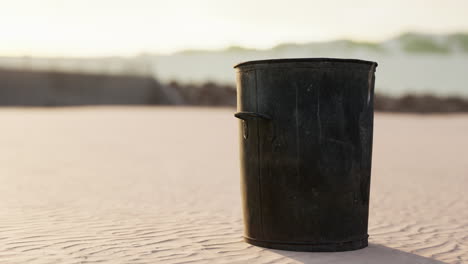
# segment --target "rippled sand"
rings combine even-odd
[[[363,250],[339,253],[305,253],[263,249],[242,242],[237,136],[237,122],[232,116],[232,109],[90,107],[85,108],[31,109],[0,109],[0,263],[91,263],[96,262],[119,263],[442,263],[468,263],[468,115],[427,116],[376,114],[374,152],[369,233],[371,246]]]

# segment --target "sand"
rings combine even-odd
[[[429,116],[376,114],[369,234],[371,246],[362,250],[338,253],[302,253],[258,248],[243,242],[239,182],[237,122],[232,115],[233,109],[167,108],[84,107],[78,108],[35,109],[0,108],[0,263],[295,263],[468,263],[468,115]]]

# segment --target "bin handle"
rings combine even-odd
[[[271,116],[270,118],[268,115],[256,113],[254,112],[238,112],[234,114],[235,117],[240,119],[242,120],[257,119],[261,119],[267,121],[271,120]]]

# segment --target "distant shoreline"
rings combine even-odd
[[[190,84],[173,81],[163,83],[151,77],[126,75],[92,74],[49,71],[35,71],[4,69],[0,69],[0,106],[31,107],[50,107],[96,105],[166,105],[181,106],[236,107],[236,91],[235,86],[209,82],[198,84]],[[376,94],[374,102],[375,110],[380,112],[413,113],[427,114],[434,113],[463,113],[468,112],[468,98],[456,96],[440,96],[428,94],[421,95],[411,94],[396,96]]]

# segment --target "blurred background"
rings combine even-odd
[[[457,264],[468,263],[468,113],[468,78],[468,0],[147,0],[0,0],[0,213],[0,263],[281,263],[444,263]],[[233,117],[236,103],[235,64],[249,60],[300,57],[335,57],[376,61],[376,96],[372,162],[372,180],[369,221],[370,247],[362,251],[334,254],[310,254],[257,248],[242,242],[243,223],[241,204],[239,148],[239,121]],[[300,187],[302,191],[286,190],[290,185],[310,182],[300,170],[302,148],[296,148],[283,137],[274,137],[274,148],[297,154],[299,158],[275,161],[275,165],[293,178],[278,195],[288,194],[286,201],[295,207],[320,192],[329,197],[353,197],[330,188],[330,193]],[[325,144],[317,143],[321,153],[336,153],[341,160],[350,153],[368,156],[363,150],[330,137]],[[335,172],[348,171],[355,177],[367,163],[346,162],[346,168],[335,168],[328,155],[319,158],[320,170],[338,176]],[[319,120],[341,135],[345,127],[331,120]],[[315,205],[295,211],[315,213]],[[334,222],[338,221],[337,212],[329,210]]]
[[[468,2],[463,0],[322,1],[290,0],[285,6],[282,1],[248,0],[227,1],[201,0],[196,1],[124,0],[39,0],[2,1],[0,12],[0,106],[54,106],[111,104],[116,105],[182,105],[235,106],[235,74],[232,66],[241,61],[272,58],[323,57],[354,58],[378,61],[376,89],[376,109],[381,111],[402,112],[457,112],[468,111],[468,20],[466,16]]]

